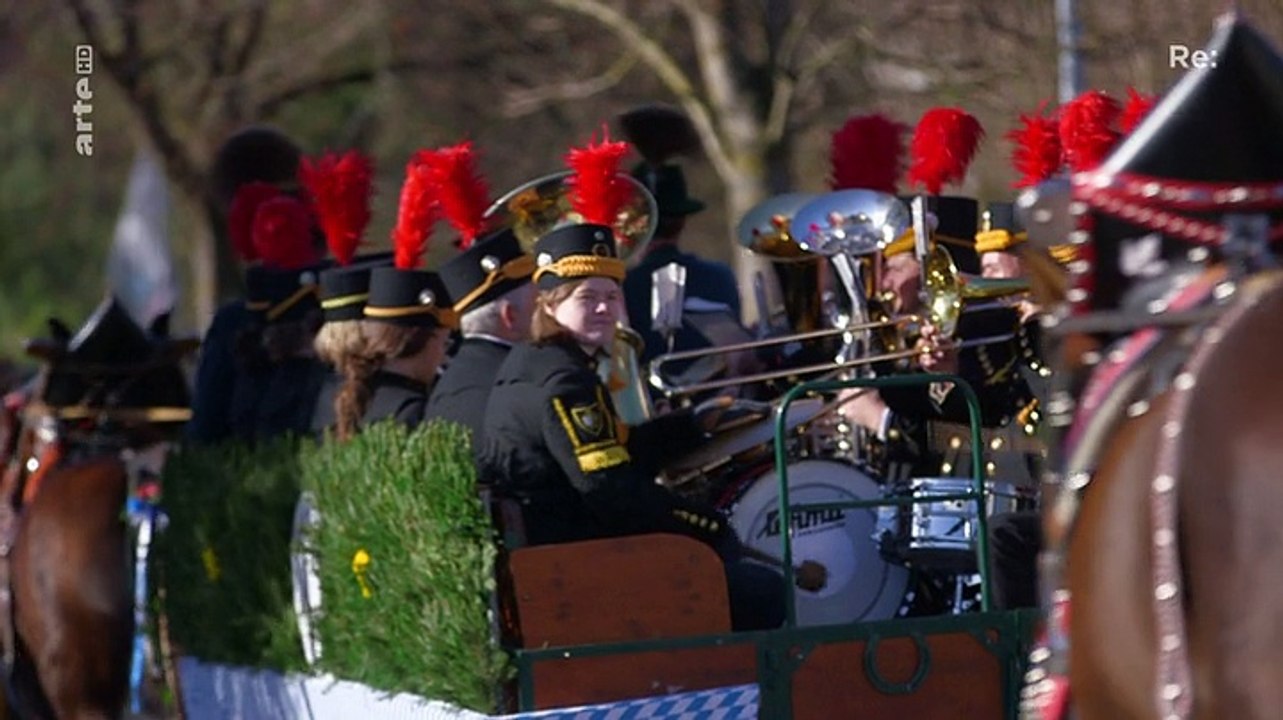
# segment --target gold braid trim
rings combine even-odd
[[[1003,229],[978,232],[975,237],[975,249],[977,253],[1004,251],[1028,240],[1027,232],[1022,231],[1015,233]]]
[[[550,273],[566,279],[573,278],[599,276],[621,281],[626,277],[626,264],[618,258],[588,255],[570,255],[535,270],[532,281],[537,282],[544,274]]]
[[[343,296],[338,296],[320,301],[323,310],[332,310],[353,305],[367,300],[369,296],[368,292],[366,293],[354,294]]]
[[[40,402],[35,402],[24,409],[24,417],[31,418],[47,415],[62,420],[106,419],[122,422],[187,422],[193,413],[190,408],[173,406],[157,406],[133,408],[101,407],[81,405],[63,406],[50,406]]]
[[[372,307],[367,305],[364,311],[364,315],[369,318],[382,319],[396,318],[427,314],[432,316],[443,326],[453,329],[458,329],[458,316],[451,308],[442,308],[432,305],[418,305],[398,307]]]
[[[1077,259],[1079,255],[1079,247],[1072,244],[1060,244],[1050,247],[1049,252],[1055,261],[1063,265],[1067,265]]]
[[[266,318],[269,322],[274,321],[280,317],[291,308],[310,295],[315,295],[318,291],[318,286],[314,284],[301,285],[301,287],[282,302],[269,308],[266,313]]]
[[[535,261],[532,255],[521,255],[488,274],[482,283],[455,303],[453,307],[455,311],[461,313],[465,311],[469,305],[502,281],[528,277],[535,271]]]
[[[915,246],[915,235],[913,229],[909,229],[894,241],[888,244],[883,250],[884,257],[889,257],[913,251]],[[964,239],[937,233],[932,233],[930,239],[932,243],[939,243],[969,249],[975,249],[975,244]]]

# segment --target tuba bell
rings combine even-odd
[[[510,226],[525,252],[532,252],[535,242],[550,231],[568,225],[582,223],[583,219],[573,210],[570,195],[571,188],[566,181],[573,175],[573,171],[563,171],[541,177],[523,184],[505,194],[487,209],[483,216],[496,228]],[[653,236],[658,224],[658,211],[655,199],[642,183],[622,172],[615,176],[625,182],[630,189],[629,198],[620,211],[613,225],[616,241],[616,250],[620,259],[627,262],[632,258],[638,258]]]
[[[532,254],[536,240],[557,228],[582,222],[582,218],[573,210],[567,180],[574,172],[564,171],[541,177],[518,186],[493,203],[484,214],[494,228],[509,226],[525,251]],[[639,370],[643,341],[638,332],[619,324],[611,346],[610,361],[599,366],[601,377],[609,390],[617,413],[627,425],[637,425],[652,415],[649,391]],[[625,182],[631,191],[613,224],[618,257],[626,263],[641,256],[657,228],[658,212],[655,199],[642,183],[622,172],[615,176]]]
[[[808,193],[788,193],[767,199],[747,211],[737,226],[737,236],[740,246],[772,261],[779,282],[784,305],[783,312],[789,327],[795,332],[806,332],[823,327],[823,259],[800,246],[792,234],[793,215],[816,196]]]

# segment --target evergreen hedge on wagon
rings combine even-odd
[[[315,670],[389,691],[410,692],[482,711],[494,710],[499,687],[514,675],[507,655],[492,643],[491,612],[496,551],[490,517],[477,496],[475,471],[466,431],[457,425],[435,421],[412,431],[390,421],[370,426],[348,443],[282,440],[253,449],[240,445],[186,450],[172,458],[166,470],[164,504],[172,522],[158,540],[158,559],[162,559],[172,634],[182,653],[208,661],[288,671],[306,670],[291,597],[290,534],[299,490],[310,491],[321,520],[295,549],[307,546],[318,557],[323,608],[314,622],[323,652]]]

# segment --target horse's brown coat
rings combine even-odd
[[[1186,591],[1186,626],[1194,688],[1194,718],[1276,719],[1283,705],[1283,544],[1283,381],[1276,370],[1283,355],[1283,284],[1275,284],[1241,320],[1229,328],[1198,376],[1183,429],[1178,482],[1181,555]],[[1071,679],[1076,715],[1083,720],[1155,717],[1155,642],[1149,496],[1159,438],[1168,400],[1166,395],[1155,400],[1146,414],[1123,423],[1105,452],[1082,506],[1069,548],[1067,583],[1072,594]]]

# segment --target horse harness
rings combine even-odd
[[[1192,687],[1184,619],[1184,596],[1177,530],[1180,439],[1199,374],[1224,335],[1267,291],[1283,282],[1283,276],[1276,272],[1236,283],[1223,267],[1207,270],[1197,277],[1177,282],[1164,305],[1181,321],[1156,326],[1138,319],[1133,333],[1117,340],[1107,351],[1085,359],[1090,372],[1077,404],[1061,393],[1052,404],[1052,425],[1064,431],[1060,448],[1064,475],[1049,473],[1044,480],[1054,492],[1046,519],[1060,541],[1042,551],[1039,570],[1048,593],[1049,621],[1045,633],[1032,653],[1021,701],[1021,717],[1047,719],[1067,717],[1070,596],[1064,582],[1064,564],[1082,500],[1112,434],[1125,420],[1149,413],[1151,400],[1171,390],[1161,430],[1154,474],[1150,484],[1151,550],[1153,554],[1152,600],[1157,632],[1155,701],[1163,720],[1188,718],[1192,710]],[[1075,330],[1069,323],[1056,334]]]
[[[126,547],[125,565],[133,568],[133,610],[135,625],[135,639],[131,672],[131,688],[135,710],[138,704],[136,688],[141,677],[146,601],[146,568],[153,533],[164,528],[166,519],[157,506],[160,478],[141,453],[134,453],[127,434],[100,427],[81,407],[51,408],[39,402],[30,402],[20,411],[21,422],[14,454],[0,471],[3,477],[0,487],[0,632],[6,676],[13,671],[18,650],[9,560],[21,511],[35,500],[45,480],[55,467],[102,455],[117,455],[124,465],[127,477],[125,519],[138,532],[135,540]],[[170,420],[174,408],[102,409],[96,415],[108,421]]]

